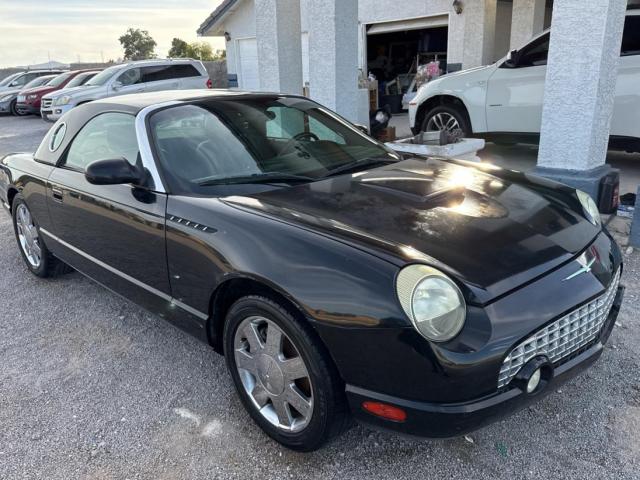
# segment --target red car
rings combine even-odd
[[[21,91],[17,98],[17,109],[22,113],[40,114],[41,104],[41,100],[43,96],[49,93],[65,88],[70,81],[79,74],[87,71],[91,71],[91,69],[86,70],[76,70],[62,73],[51,80],[50,82],[43,86]]]

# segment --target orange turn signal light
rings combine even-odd
[[[385,419],[397,422],[403,422],[406,420],[407,416],[406,412],[400,408],[380,402],[366,401],[361,404],[364,410],[372,414]]]

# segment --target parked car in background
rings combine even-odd
[[[77,76],[87,71],[88,70],[75,70],[72,71],[61,73],[45,85],[34,89],[24,90],[18,95],[17,104],[17,108],[19,111],[33,114],[40,114],[41,102],[42,96],[47,95],[45,94],[63,89]]]
[[[492,65],[467,70],[446,75],[423,85],[409,105],[409,118],[413,132],[440,130],[460,130],[465,136],[476,135],[501,142],[538,141],[541,126],[544,90],[550,37],[550,31],[545,31],[520,49],[514,50],[506,57]],[[640,45],[640,10],[629,10],[625,21],[618,72],[615,101],[610,131],[610,147],[631,151],[640,151]]]
[[[615,324],[623,296],[621,251],[601,221],[596,205],[587,194],[555,182],[487,164],[425,157],[402,157],[317,103],[300,96],[228,91],[169,91],[125,96],[92,102],[69,112],[50,129],[35,154],[12,154],[0,160],[0,201],[11,213],[18,248],[29,271],[42,278],[66,272],[70,266],[200,338],[223,354],[240,399],[254,421],[270,436],[293,450],[314,450],[349,425],[351,416],[374,427],[430,437],[459,436],[531,405],[598,360]],[[526,415],[528,421],[546,421],[553,431],[555,418]]]
[[[40,113],[43,119],[48,120],[48,116],[52,113],[51,105],[58,94],[66,94],[70,89],[84,85],[92,78],[102,70],[89,70],[87,71],[83,71],[70,80],[68,84],[62,89],[51,92],[42,96],[41,103],[41,109]]]
[[[13,90],[5,90],[0,93],[0,113],[10,113],[14,115],[22,115],[18,110],[16,106],[17,104],[17,98],[21,89],[17,89]],[[24,90],[34,88],[45,84],[58,75],[53,74],[51,75],[45,75],[36,78],[24,86]]]
[[[57,95],[51,105],[52,112],[47,114],[48,119],[55,120],[76,106],[94,100],[119,95],[155,91],[183,89],[190,89],[211,88],[212,84],[208,74],[202,62],[191,59],[163,59],[137,61],[115,65],[104,70],[95,76],[83,86]]]
[[[49,70],[35,70],[20,72],[11,75],[0,81],[0,93],[7,90],[23,89],[29,82],[36,78],[44,75],[59,74],[64,72],[63,70],[55,69]]]

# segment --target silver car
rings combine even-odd
[[[57,76],[57,74],[52,74],[50,75],[45,75],[37,77],[22,87],[0,91],[0,113],[10,113],[17,116],[25,115],[22,111],[17,108],[17,96],[20,91],[41,86],[44,85]]]
[[[26,84],[41,76],[53,74],[59,74],[64,72],[63,70],[53,69],[48,70],[33,70],[18,72],[0,80],[0,94],[2,94],[6,91],[13,90],[21,90],[25,88]]]
[[[50,95],[51,103],[47,108],[47,116],[49,120],[56,120],[76,106],[91,101],[113,96],[144,92],[169,90],[211,88],[211,82],[208,74],[202,62],[191,59],[167,59],[165,60],[152,60],[136,61],[112,66],[102,71],[82,86],[61,90]]]

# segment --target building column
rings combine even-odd
[[[463,67],[465,69],[489,64],[495,61],[494,48],[496,24],[497,6],[497,0],[476,0],[471,2],[464,2],[463,13],[465,19],[464,36]]]
[[[513,0],[513,8],[511,24],[511,29],[510,48],[515,49],[519,48],[526,44],[530,39],[541,32],[544,28],[546,0]]]
[[[605,163],[610,129],[610,122],[613,111],[618,64],[627,0],[591,0],[587,2],[575,2],[567,0],[556,0],[553,9],[553,17],[545,87],[537,173],[584,190],[596,199],[598,194],[599,181],[611,170]]]
[[[303,85],[301,33],[300,0],[255,0],[255,11],[259,77],[261,90],[294,94],[302,94]]]
[[[358,122],[361,109],[359,105],[366,97],[360,94],[358,88],[358,0],[314,0],[307,3],[309,30],[309,80],[310,98],[354,122]]]

